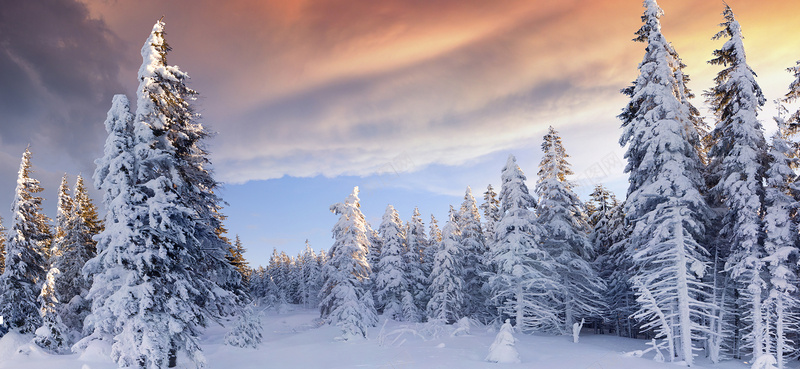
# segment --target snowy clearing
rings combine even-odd
[[[202,348],[210,369],[225,368],[427,368],[457,368],[461,369],[484,368],[637,369],[676,368],[676,363],[661,363],[653,361],[654,353],[649,351],[642,358],[625,356],[625,352],[647,349],[646,341],[618,337],[611,335],[594,335],[584,330],[578,343],[572,343],[572,336],[551,336],[514,333],[516,347],[522,361],[518,364],[497,364],[484,361],[497,334],[496,330],[482,326],[472,326],[468,334],[451,335],[457,327],[447,326],[436,334],[425,330],[422,324],[408,324],[381,319],[379,326],[369,329],[369,339],[355,342],[340,342],[335,339],[341,334],[337,327],[326,325],[319,326],[318,313],[315,309],[296,309],[280,315],[273,311],[263,312],[264,340],[258,349],[242,349],[224,345],[224,335],[228,330],[219,326],[209,328],[202,338]],[[32,335],[26,336],[10,333],[0,339],[0,368],[51,369],[55,368],[98,369],[114,369],[118,366],[104,355],[110,348],[96,345],[82,354],[50,355],[31,343]],[[731,360],[714,366],[706,358],[699,358],[694,368],[738,369],[749,368],[748,364]],[[195,368],[186,358],[182,358],[178,368]]]

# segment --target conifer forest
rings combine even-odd
[[[693,367],[800,368],[800,231],[798,161],[800,150],[800,63],[784,66],[794,80],[776,101],[780,114],[771,118],[759,116],[767,101],[746,58],[743,37],[748,25],[739,23],[731,7],[724,3],[710,63],[717,72],[714,83],[695,95],[680,55],[661,31],[662,10],[655,0],[644,0],[640,28],[631,34],[644,52],[637,70],[629,70],[632,82],[620,91],[627,101],[619,114],[619,145],[623,148],[628,191],[617,195],[598,183],[584,200],[578,197],[568,149],[557,128],[551,125],[541,137],[538,168],[521,168],[514,154],[496,164],[499,186],[465,187],[462,203],[452,204],[444,220],[422,213],[401,214],[389,204],[379,222],[370,223],[362,212],[358,186],[331,207],[331,245],[309,245],[295,256],[275,248],[267,265],[254,265],[246,259],[246,244],[226,226],[221,183],[214,176],[207,144],[214,134],[199,122],[197,92],[187,85],[189,74],[169,62],[164,19],[157,21],[142,47],[136,96],[113,95],[104,124],[107,136],[102,153],[90,178],[64,176],[57,193],[55,219],[49,219],[43,207],[42,188],[34,173],[35,148],[25,149],[20,164],[10,219],[2,219],[0,266],[0,368],[11,338],[18,341],[10,366],[62,357],[84,358],[99,351],[106,364],[122,368],[221,367],[218,350],[206,350],[213,337],[226,346],[268,353],[274,343],[263,321],[285,319],[300,310],[313,315],[305,329],[332,329],[328,345],[352,345],[372,341],[381,347],[403,345],[392,334],[417,342],[489,333],[475,365],[501,361],[536,368],[535,347],[524,348],[529,340],[566,336],[572,342],[626,338],[626,347],[652,348],[632,354]],[[298,367],[288,362],[271,361],[272,353],[263,355],[262,367]],[[449,359],[433,359],[432,363],[447,368]],[[767,139],[765,125],[778,126]],[[92,200],[90,187],[103,196]],[[702,116],[700,104],[714,115]]]

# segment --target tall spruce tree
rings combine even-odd
[[[502,171],[502,185],[500,195],[500,203],[502,207],[502,216],[496,227],[495,242],[490,253],[490,264],[495,273],[491,274],[488,280],[493,305],[498,309],[502,319],[506,317],[514,318],[516,327],[522,331],[562,332],[563,323],[559,317],[558,306],[554,303],[559,297],[562,287],[558,280],[554,260],[540,245],[541,230],[532,211],[536,204],[525,183],[526,178],[513,156],[509,156],[508,160]]]
[[[143,64],[139,71],[138,97],[132,137],[128,148],[116,141],[118,137],[129,137],[128,129],[117,129],[129,115],[126,102],[116,101],[106,122],[110,134],[104,158],[99,161],[95,178],[102,188],[120,186],[105,193],[125,195],[124,199],[109,198],[112,207],[124,211],[124,215],[112,209],[113,214],[99,240],[107,243],[98,247],[100,254],[83,269],[86,274],[103,273],[100,282],[95,274],[91,295],[97,299],[93,304],[92,328],[95,332],[113,335],[112,357],[119,365],[152,368],[175,366],[178,351],[182,351],[200,367],[205,363],[196,337],[209,319],[230,313],[235,305],[234,295],[228,290],[227,279],[219,275],[227,269],[218,266],[220,261],[235,273],[230,265],[217,255],[217,243],[209,243],[216,228],[209,214],[215,211],[210,191],[214,186],[201,170],[207,162],[196,146],[204,135],[189,102],[196,93],[185,86],[186,74],[176,67],[167,65],[166,56],[170,49],[164,40],[164,23],[158,20],[142,49]],[[111,293],[105,283],[113,284],[116,289]],[[118,310],[117,306],[129,306],[134,308]]]
[[[475,199],[472,194],[471,189],[468,185],[459,213],[459,228],[461,232],[461,245],[464,259],[463,263],[464,299],[465,315],[487,322],[490,315],[486,303],[487,298],[483,288],[486,283],[486,255],[488,250],[481,224],[480,213]]]
[[[248,281],[251,271],[248,263],[244,256],[246,250],[243,246],[239,234],[235,235],[233,244],[228,247],[229,253],[227,257],[228,262],[235,268],[240,275],[245,284]]]
[[[671,361],[676,356],[691,366],[694,360],[695,340],[706,339],[710,331],[701,323],[708,320],[707,311],[713,307],[709,305],[708,286],[702,279],[707,271],[709,254],[703,245],[706,227],[705,220],[711,216],[703,195],[704,188],[702,155],[698,150],[701,139],[688,107],[684,104],[685,78],[681,70],[683,65],[672,47],[661,32],[660,18],[663,14],[655,0],[646,0],[644,4],[643,25],[637,32],[634,41],[647,43],[643,60],[639,66],[640,74],[631,87],[622,90],[631,99],[619,117],[623,122],[620,144],[628,147],[625,156],[628,161],[625,171],[629,174],[629,187],[624,209],[632,228],[627,247],[632,259],[634,274],[631,284],[636,285],[641,307],[636,317],[644,322],[643,329],[656,329],[657,335],[667,339]]]
[[[63,221],[62,235],[59,242],[54,242],[54,247],[51,256],[51,270],[59,271],[52,276],[54,283],[53,290],[58,314],[67,329],[69,343],[80,337],[83,330],[83,322],[90,311],[90,302],[85,299],[88,292],[90,280],[82,275],[82,269],[86,262],[96,255],[96,243],[93,239],[100,223],[96,218],[96,208],[89,197],[83,182],[83,178],[79,175],[73,192],[74,196],[69,202],[70,213],[62,215]]]
[[[461,239],[461,232],[458,225],[458,220],[455,209],[450,206],[449,219],[442,231],[442,239],[440,245],[436,248],[429,280],[429,291],[430,299],[426,308],[428,319],[445,323],[452,324],[464,316],[464,307],[463,252],[460,245]]]
[[[561,138],[556,130],[551,126],[543,139],[542,148],[544,155],[540,163],[536,190],[539,200],[537,208],[537,219],[544,232],[541,239],[541,244],[554,260],[563,289],[559,301],[564,305],[559,309],[564,311],[563,324],[563,332],[570,332],[573,324],[585,318],[600,318],[604,312],[603,297],[606,286],[603,280],[599,278],[589,261],[595,259],[596,253],[588,238],[588,225],[585,220],[582,203],[572,189],[572,185],[566,178],[573,173],[567,160],[568,156],[561,142]]]
[[[403,257],[407,279],[409,283],[409,290],[413,302],[417,311],[413,311],[409,305],[403,311],[409,314],[404,314],[404,320],[409,321],[414,321],[414,315],[420,317],[425,308],[428,300],[427,289],[427,276],[424,271],[423,263],[423,259],[429,244],[428,240],[425,234],[425,227],[423,223],[418,209],[415,207],[411,220],[407,223],[406,230],[406,248],[404,252]]]
[[[46,272],[45,268],[51,235],[46,217],[41,208],[42,198],[35,195],[43,190],[38,181],[31,177],[32,170],[30,161],[31,153],[27,147],[21,159],[14,199],[11,206],[12,218],[9,239],[6,246],[5,270],[0,277],[0,314],[4,319],[8,328],[24,333],[31,333],[39,327],[42,322],[39,312],[40,305],[37,301]]]
[[[382,219],[379,230],[383,244],[378,265],[379,272],[375,274],[376,284],[376,304],[386,317],[396,320],[402,320],[403,316],[402,302],[404,292],[409,291],[409,283],[405,269],[405,264],[403,258],[404,251],[407,247],[405,231],[402,225],[399,215],[392,205],[388,205]]]
[[[487,248],[491,248],[491,244],[494,238],[496,224],[500,219],[502,214],[500,208],[500,202],[497,198],[497,194],[491,184],[489,184],[483,198],[484,202],[479,206],[483,211],[483,226]]]
[[[631,277],[630,272],[631,265],[630,256],[626,251],[624,240],[628,237],[626,230],[623,206],[610,191],[603,186],[598,184],[590,195],[591,199],[587,208],[593,209],[589,217],[589,224],[593,226],[588,238],[598,254],[596,262],[599,275],[606,283],[606,288],[604,300],[608,309],[606,318],[610,323],[617,335],[629,337],[634,337],[638,332],[635,321],[631,317],[637,309],[636,297],[629,282]]]
[[[759,111],[766,101],[755,79],[755,74],[746,61],[741,29],[730,7],[726,5],[723,14],[725,21],[721,25],[723,29],[715,35],[714,39],[727,39],[722,48],[714,51],[714,58],[708,63],[724,66],[715,79],[716,85],[705,93],[717,121],[711,136],[712,144],[709,154],[710,172],[713,186],[711,192],[716,205],[725,209],[718,244],[728,245],[729,249],[719,252],[726,256],[725,269],[736,284],[740,300],[737,315],[743,323],[737,328],[744,332],[745,347],[750,348],[755,358],[766,352],[765,318],[762,307],[766,291],[764,257],[762,210],[764,199],[763,183],[766,160],[766,145],[761,124],[757,117]]]
[[[122,295],[116,293],[124,287],[124,277],[131,272],[118,263],[122,260],[128,261],[128,247],[141,241],[133,226],[141,221],[136,218],[140,212],[139,208],[144,206],[141,195],[136,188],[136,163],[133,152],[134,139],[133,134],[133,114],[131,114],[129,101],[125,95],[115,95],[105,121],[105,126],[108,136],[105,145],[103,157],[95,161],[96,167],[93,178],[95,186],[103,193],[103,202],[106,212],[104,219],[106,227],[97,237],[97,255],[86,263],[82,269],[83,278],[92,278],[92,283],[86,298],[91,300],[91,313],[86,317],[84,331],[90,334],[75,345],[76,349],[84,348],[92,341],[98,339],[110,341],[121,332],[121,316],[116,307],[127,301]]]
[[[320,307],[321,315],[328,323],[338,326],[342,329],[343,339],[348,340],[366,337],[367,328],[378,323],[372,295],[365,284],[371,274],[371,269],[367,259],[369,244],[367,233],[366,221],[360,210],[358,194],[359,190],[357,186],[343,203],[338,203],[331,206],[331,211],[341,216],[333,229],[334,243],[328,254],[329,259],[323,268],[323,282]]]
[[[768,337],[767,350],[769,354],[774,354],[779,368],[783,369],[796,346],[792,339],[794,329],[800,321],[798,310],[800,303],[797,296],[797,288],[794,281],[798,279],[798,238],[796,221],[791,217],[797,202],[791,195],[791,185],[796,175],[792,169],[797,163],[795,152],[787,142],[785,124],[779,116],[776,120],[779,128],[772,138],[768,156],[769,164],[765,177],[766,184],[764,217],[765,233],[765,255],[766,268],[769,273],[769,290],[765,305],[768,309]]]

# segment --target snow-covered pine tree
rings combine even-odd
[[[521,362],[519,354],[514,346],[516,341],[516,340],[513,336],[513,329],[508,318],[501,327],[494,341],[490,347],[490,351],[485,360],[490,362],[499,363],[519,363]]]
[[[46,217],[41,208],[42,198],[35,195],[43,190],[38,180],[31,178],[31,153],[27,147],[21,159],[14,199],[11,206],[12,216],[10,235],[6,248],[5,270],[0,277],[0,316],[3,316],[6,327],[25,333],[32,333],[42,324],[37,300],[45,274],[46,256],[51,236]]]
[[[252,304],[246,304],[240,311],[237,317],[236,326],[225,335],[225,344],[232,346],[244,348],[257,348],[262,341],[263,337],[263,329],[259,312],[257,312]]]
[[[383,241],[380,234],[379,229],[374,229],[367,221],[366,226],[366,232],[369,244],[369,247],[367,256],[367,260],[371,268],[371,273],[374,275],[378,273],[379,269],[379,263],[383,245]],[[373,288],[373,294],[375,287],[375,280],[366,281],[372,290]]]
[[[426,308],[428,320],[451,324],[464,317],[464,304],[463,253],[460,245],[461,235],[455,210],[451,205],[449,213],[450,217],[442,232],[442,240],[434,256],[431,273],[429,279],[429,295],[431,296]]]
[[[70,193],[67,174],[65,173],[58,189],[58,194],[56,207],[55,232],[51,246],[50,254],[47,258],[51,258],[55,255],[59,254],[64,242],[66,231],[69,226],[70,218],[74,216],[73,207],[73,199]]]
[[[475,199],[472,194],[470,186],[468,186],[465,193],[458,217],[461,234],[461,246],[464,260],[463,261],[464,299],[464,315],[486,322],[491,315],[486,304],[487,298],[484,294],[484,287],[486,283],[486,267],[487,248],[481,222],[480,213]]]
[[[638,317],[646,320],[643,329],[655,328],[658,323],[652,306],[668,313],[673,340],[669,343],[673,353],[690,365],[694,362],[695,339],[705,339],[709,333],[707,328],[700,323],[708,320],[707,311],[714,307],[709,305],[708,285],[702,281],[708,267],[708,252],[703,245],[706,227],[705,221],[711,214],[703,196],[704,184],[702,175],[703,164],[698,150],[701,140],[689,108],[684,104],[685,76],[682,72],[682,64],[675,51],[661,33],[660,17],[664,14],[654,0],[646,0],[644,4],[643,25],[636,33],[635,41],[647,43],[643,60],[639,66],[639,75],[632,86],[621,91],[631,99],[620,115],[623,131],[619,144],[628,147],[625,156],[628,161],[625,171],[629,174],[628,196],[625,203],[625,211],[631,226],[631,233],[627,243],[633,265],[632,284],[640,286],[637,293],[641,298],[645,292],[653,292],[656,305],[642,305]]]
[[[91,313],[86,317],[84,331],[90,334],[74,346],[79,349],[85,347],[93,340],[100,339],[109,341],[120,332],[121,326],[117,325],[119,317],[117,307],[124,301],[120,295],[114,295],[123,287],[124,277],[131,273],[119,264],[119,260],[127,256],[127,248],[140,240],[133,226],[138,222],[136,216],[141,212],[138,208],[143,206],[143,201],[135,186],[136,177],[135,160],[133,153],[133,116],[130,111],[129,101],[125,95],[115,95],[105,121],[105,127],[108,134],[102,158],[95,160],[96,168],[93,179],[95,186],[103,192],[103,203],[106,210],[104,230],[97,236],[97,255],[86,263],[82,269],[83,278],[91,278],[92,283],[86,298],[92,301]]]
[[[36,330],[34,339],[34,343],[55,353],[64,353],[70,346],[68,328],[62,323],[59,311],[59,302],[56,296],[55,290],[56,284],[55,278],[60,274],[58,268],[51,268],[48,272],[42,287],[38,300],[40,304],[40,314],[42,319],[43,325]]]
[[[755,74],[747,64],[740,25],[736,20],[730,7],[726,5],[723,14],[725,21],[720,25],[724,28],[715,35],[714,39],[727,39],[722,48],[714,51],[715,58],[708,63],[724,66],[715,79],[716,85],[705,93],[707,100],[715,114],[717,122],[711,136],[712,145],[709,152],[709,162],[712,181],[712,198],[725,209],[718,244],[728,245],[729,249],[725,269],[736,283],[740,300],[737,313],[742,321],[748,324],[736,327],[744,333],[745,347],[751,348],[754,358],[764,354],[766,349],[765,319],[762,306],[766,291],[765,281],[762,276],[766,268],[762,260],[764,254],[762,213],[764,196],[763,182],[766,160],[766,142],[763,135],[763,128],[756,115],[766,101],[755,79]]]
[[[599,275],[606,283],[607,287],[604,300],[607,307],[606,317],[617,335],[628,337],[633,337],[638,332],[635,321],[630,317],[637,309],[636,297],[630,284],[630,269],[631,265],[630,256],[625,250],[626,228],[623,210],[623,206],[610,191],[603,186],[598,184],[590,195],[592,199],[586,207],[592,209],[589,219],[589,223],[592,227],[589,239],[598,254],[596,262]]]
[[[99,283],[96,274],[90,296],[102,298],[93,302],[93,316],[86,320],[92,322],[94,332],[113,334],[112,358],[121,366],[136,366],[144,368],[159,368],[176,365],[177,351],[185,352],[199,367],[205,363],[196,338],[209,317],[218,317],[227,313],[235,306],[234,295],[225,289],[220,274],[225,269],[216,267],[215,245],[207,243],[216,229],[207,215],[214,211],[207,190],[213,188],[198,171],[207,163],[196,147],[203,135],[189,103],[195,93],[183,84],[188,76],[177,67],[166,65],[166,55],[170,48],[164,40],[164,22],[157,21],[142,50],[143,64],[139,71],[139,84],[132,153],[121,154],[117,149],[106,150],[106,155],[98,164],[97,182],[105,189],[124,182],[119,190],[105,190],[107,194],[115,192],[125,195],[123,199],[109,199],[112,208],[123,209],[126,215],[115,213],[105,225],[114,229],[100,235],[98,239],[107,243],[97,248],[102,252],[83,269],[89,275],[98,272],[104,275]],[[114,129],[115,121],[123,121],[120,104],[114,104],[107,120],[107,129]],[[108,283],[115,284],[113,292],[105,292]],[[231,266],[220,256],[221,262],[235,274]],[[108,181],[116,176],[123,177],[118,183]],[[131,156],[123,163],[119,163],[122,156]],[[112,142],[112,149],[119,146]]]
[[[442,241],[442,233],[438,225],[438,222],[433,214],[431,214],[431,221],[429,225],[428,244],[424,252],[422,265],[426,278],[426,286],[429,281],[429,277],[433,268],[435,255]]]
[[[418,209],[415,207],[411,220],[407,223],[406,230],[406,248],[403,255],[403,259],[405,267],[406,275],[409,285],[408,290],[410,294],[410,298],[417,310],[416,312],[412,311],[411,305],[404,305],[404,320],[413,322],[416,320],[411,320],[414,316],[421,317],[429,299],[427,293],[427,276],[424,271],[423,262],[425,254],[429,244],[425,232],[425,227],[423,223]]]
[[[588,235],[589,228],[583,213],[583,206],[566,177],[573,173],[567,160],[568,156],[563,146],[558,132],[551,126],[543,139],[542,148],[544,155],[540,163],[536,190],[539,200],[537,208],[537,220],[544,231],[541,238],[541,245],[550,254],[554,260],[563,290],[559,299],[563,304],[560,310],[564,311],[563,324],[563,331],[569,333],[573,325],[581,319],[600,318],[605,310],[603,298],[606,287],[604,281],[600,279],[589,261],[596,257],[593,245],[589,242]]]
[[[59,272],[53,276],[54,282],[54,295],[57,302],[57,310],[63,323],[68,330],[67,340],[71,344],[75,339],[80,338],[83,331],[83,322],[90,311],[90,301],[84,299],[89,289],[89,279],[82,276],[82,269],[88,260],[96,256],[96,243],[93,239],[96,230],[100,227],[100,223],[96,218],[96,208],[89,197],[83,182],[83,177],[78,175],[73,193],[75,198],[70,199],[69,214],[62,214],[63,222],[62,235],[59,240],[59,244],[55,243],[51,255],[51,268]]]
[[[249,301],[241,276],[226,259],[230,246],[223,234],[225,230],[222,223],[225,217],[220,211],[224,202],[216,193],[220,185],[213,177],[205,141],[211,134],[200,122],[192,104],[198,93],[185,85],[190,76],[178,68],[167,63],[167,54],[171,49],[164,37],[164,22],[158,21],[151,35],[151,39],[142,48],[143,63],[139,71],[140,81],[136,115],[138,121],[146,124],[135,124],[136,135],[140,138],[140,149],[154,141],[164,146],[151,151],[170,155],[170,166],[176,173],[172,174],[177,198],[187,208],[192,220],[189,225],[194,239],[190,253],[199,252],[196,258],[198,263],[192,267],[196,273],[233,295],[221,294],[218,299],[202,299],[200,304],[209,303],[204,308],[214,315],[223,316],[230,314],[237,308],[237,304]],[[153,168],[152,172],[158,176],[163,168]],[[142,166],[149,168],[146,159]]]
[[[250,275],[251,271],[247,261],[244,256],[246,250],[243,246],[240,238],[238,234],[235,236],[233,244],[228,247],[229,253],[227,257],[228,262],[235,268],[242,278],[242,282],[246,284]]]
[[[479,206],[483,211],[483,227],[487,249],[490,249],[495,233],[496,224],[500,219],[502,215],[500,207],[500,202],[497,198],[497,194],[491,184],[489,184],[483,198],[484,202]]]
[[[531,209],[535,207],[535,199],[530,193],[525,183],[526,177],[516,163],[516,159],[511,155],[502,171],[502,183],[500,197],[502,216],[496,228],[495,242],[490,254],[490,264],[495,273],[489,277],[488,283],[492,292],[491,300],[502,316],[515,318],[515,325],[522,331],[560,332],[563,327],[556,299],[560,298],[561,285],[556,274],[554,260],[540,245],[539,241],[542,232]]]
[[[360,210],[358,194],[359,190],[357,186],[343,203],[338,203],[331,206],[331,211],[341,216],[332,230],[335,241],[328,254],[329,258],[323,269],[324,283],[321,292],[321,301],[320,305],[321,317],[331,324],[339,326],[342,330],[344,340],[366,338],[367,328],[377,323],[377,314],[371,294],[364,282],[370,278],[371,270],[366,258],[369,248],[366,221]]]
[[[786,104],[792,103],[800,99],[800,61],[797,61],[795,66],[786,69],[793,75],[794,79],[790,84],[788,92],[780,102]],[[800,108],[789,115],[789,117],[784,121],[785,129],[789,134],[795,134],[800,131]]]
[[[796,202],[791,195],[790,184],[794,182],[795,174],[792,169],[797,163],[795,152],[787,142],[785,122],[777,116],[778,131],[773,135],[768,155],[769,164],[765,177],[766,188],[765,193],[764,223],[765,229],[765,260],[769,276],[769,290],[766,305],[770,312],[768,320],[771,326],[767,328],[770,333],[767,347],[770,354],[774,354],[779,368],[783,369],[790,354],[795,350],[794,343],[791,337],[795,335],[793,331],[800,321],[798,310],[800,303],[796,294],[798,290],[794,282],[798,277],[798,267],[795,261],[798,257],[798,244],[797,225],[792,216]]]
[[[378,267],[379,272],[375,273],[376,294],[375,294],[377,307],[386,317],[396,320],[402,320],[403,316],[402,300],[404,292],[409,291],[409,283],[405,270],[403,257],[406,247],[406,234],[399,215],[392,205],[388,205],[382,219],[379,229],[382,242],[382,247]]]
[[[302,290],[302,303],[306,306],[310,307],[312,306],[316,307],[319,303],[319,293],[322,286],[321,264],[319,263],[317,254],[312,249],[307,239],[306,242],[306,247],[302,254],[302,271],[303,275],[302,282],[303,283]]]

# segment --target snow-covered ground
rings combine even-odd
[[[497,364],[484,361],[498,332],[484,326],[472,326],[468,334],[450,335],[457,328],[449,325],[434,332],[424,326],[394,322],[383,322],[369,331],[369,339],[356,342],[336,341],[339,331],[335,326],[318,325],[317,310],[296,309],[282,314],[277,314],[273,311],[263,312],[264,339],[258,349],[242,349],[224,345],[224,336],[227,330],[220,326],[210,327],[202,338],[202,346],[210,369],[289,368],[444,368],[470,369],[477,368],[638,369],[677,368],[676,364],[654,362],[652,350],[640,358],[627,356],[623,353],[647,349],[646,341],[621,338],[610,335],[593,335],[584,330],[579,343],[572,343],[572,336],[546,336],[515,333],[516,347],[522,362],[518,364]],[[95,345],[82,354],[62,355],[50,355],[29,342],[33,336],[21,336],[13,333],[0,338],[0,368],[27,369],[112,369],[117,367],[106,355],[107,346]],[[694,368],[744,369],[750,366],[740,361],[727,361],[714,366],[704,358],[699,358]],[[193,364],[182,360],[180,368],[194,368]]]

